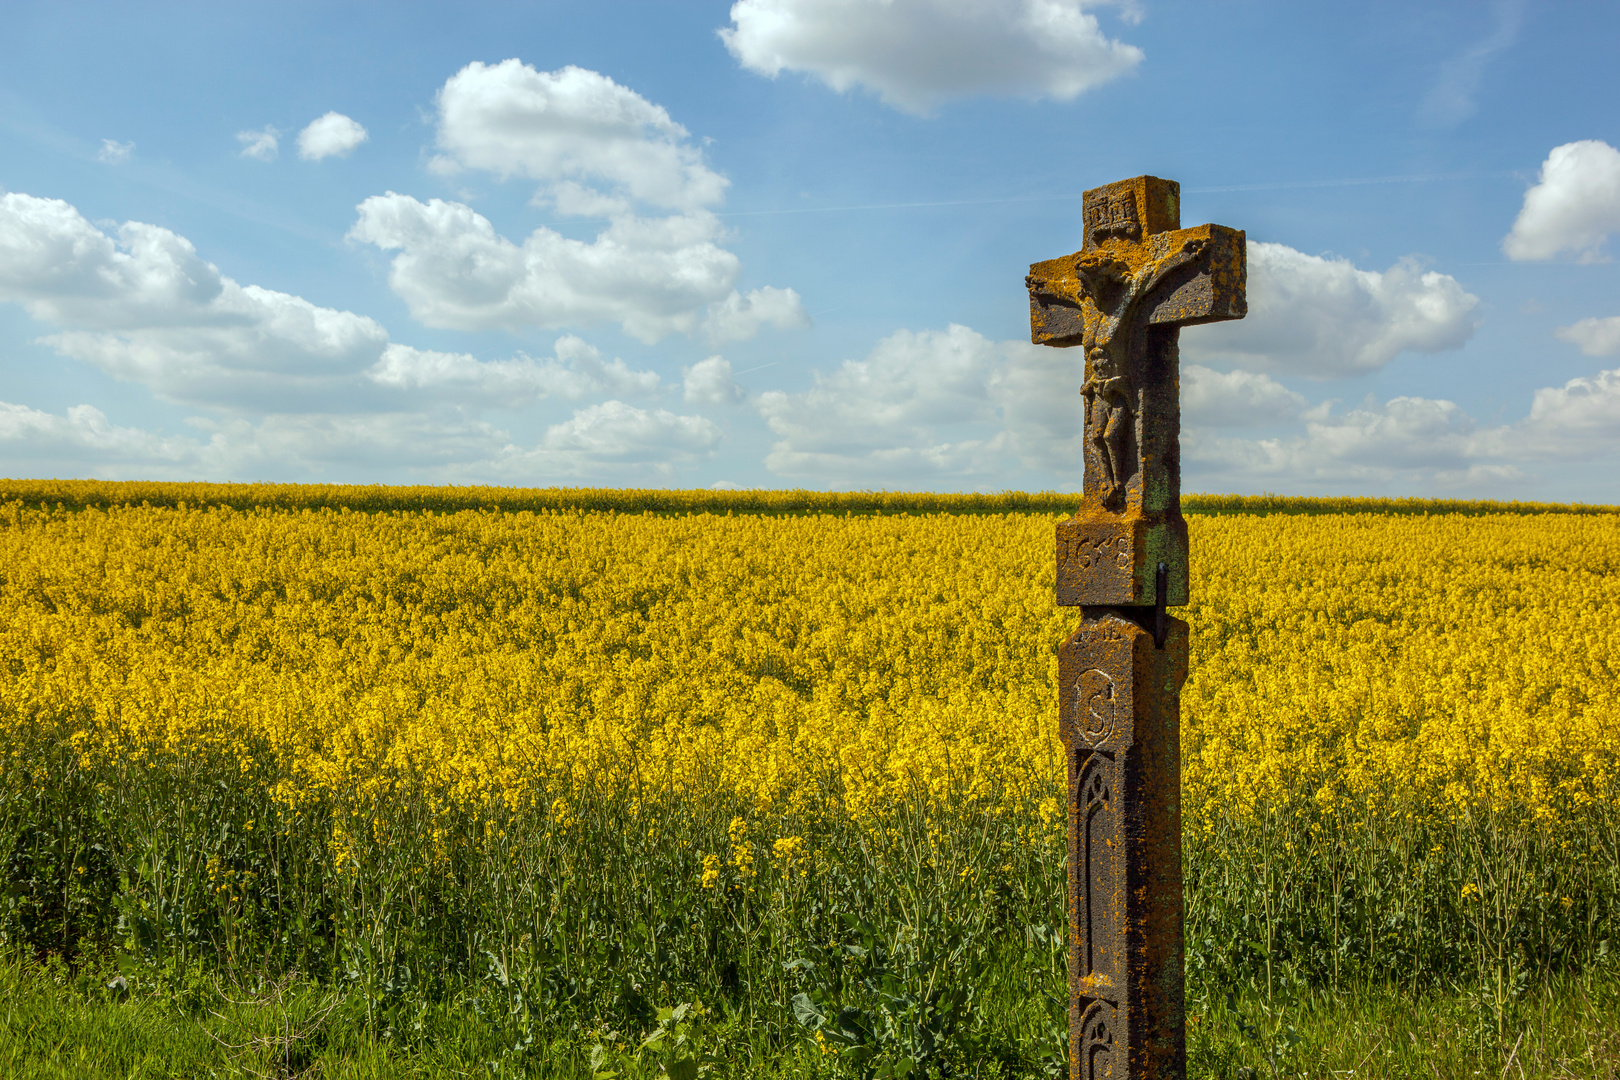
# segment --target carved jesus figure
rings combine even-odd
[[[1167,274],[1202,254],[1206,242],[1193,238],[1144,260],[1133,270],[1131,263],[1117,253],[1111,241],[1098,249],[1082,253],[1076,263],[1080,285],[1093,307],[1086,320],[1083,339],[1089,370],[1082,391],[1086,404],[1087,441],[1096,448],[1102,483],[1099,494],[1105,506],[1116,507],[1135,468],[1128,455],[1129,437],[1136,408],[1136,390],[1128,374],[1133,334],[1138,330],[1135,317],[1138,307]]]
[[[1086,429],[1088,441],[1096,448],[1102,473],[1101,497],[1105,505],[1114,506],[1128,476],[1126,455],[1132,415],[1131,404],[1133,396],[1129,378],[1119,373],[1112,357],[1103,347],[1093,347],[1088,354],[1092,373],[1081,389],[1086,402]]]

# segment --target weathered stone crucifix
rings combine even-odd
[[[1088,191],[1083,196],[1084,243],[1079,253],[1032,264],[1028,278],[1034,343],[1085,349],[1084,492],[1081,509],[1057,527],[1057,604],[1081,607],[1081,625],[1059,648],[1059,720],[1068,773],[1069,1053],[1073,1080],[1182,1079],[1186,1072],[1180,810],[1179,691],[1187,673],[1188,626],[1164,612],[1188,600],[1187,528],[1179,506],[1179,327],[1246,315],[1245,233],[1217,225],[1179,229],[1179,184],[1146,175]]]

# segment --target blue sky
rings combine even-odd
[[[1620,274],[1612,260],[1620,230],[1620,10],[1588,3],[1298,3],[1033,0],[743,0],[739,3],[94,5],[9,3],[0,40],[0,473],[13,476],[640,486],[1074,490],[1080,482],[1080,355],[1028,345],[1026,265],[1079,247],[1079,193],[1142,172],[1181,181],[1184,226],[1211,221],[1248,231],[1251,317],[1182,333],[1186,490],[1456,496],[1620,502]]]

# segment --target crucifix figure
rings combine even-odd
[[[1028,277],[1034,343],[1084,349],[1083,499],[1077,514],[1057,527],[1057,603],[1081,608],[1081,623],[1059,651],[1059,725],[1067,762],[1070,1061],[1073,1080],[1155,1080],[1185,1077],[1182,889],[1180,851],[1179,691],[1187,672],[1188,626],[1164,611],[1188,600],[1187,529],[1179,507],[1179,327],[1246,315],[1245,236],[1219,225],[1179,228],[1179,184],[1146,175],[1084,193],[1084,244],[1078,253],[1033,264]]]
[[[1097,316],[1085,322],[1082,339],[1088,364],[1088,377],[1081,391],[1086,401],[1086,436],[1098,456],[1101,500],[1106,507],[1118,508],[1131,472],[1126,459],[1128,429],[1132,420],[1132,381],[1125,372],[1129,363],[1128,334],[1120,334],[1122,326],[1128,328],[1140,303],[1172,271],[1197,259],[1206,245],[1206,239],[1194,236],[1155,258],[1152,252],[1135,267],[1110,244],[1076,255],[1080,290]]]

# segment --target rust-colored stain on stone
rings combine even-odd
[[[1057,603],[1081,608],[1082,624],[1059,648],[1059,722],[1068,770],[1070,1039],[1071,1076],[1078,1080],[1184,1077],[1186,1072],[1180,831],[1179,692],[1187,672],[1188,624],[1163,616],[1162,608],[1188,603],[1188,532],[1179,506],[1179,327],[1246,315],[1245,236],[1218,224],[1180,229],[1178,183],[1146,175],[1087,191],[1083,200],[1084,240],[1080,252],[1032,264],[1028,278],[1034,343],[1084,349],[1084,493],[1079,511],[1056,528]]]

